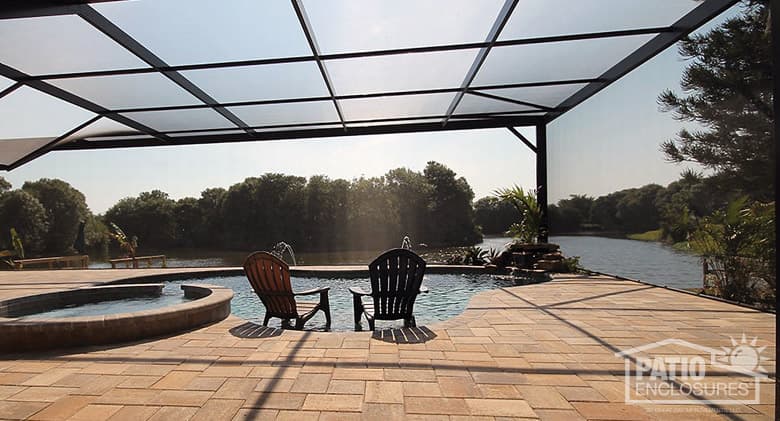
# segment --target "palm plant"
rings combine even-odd
[[[22,259],[25,257],[24,248],[21,239],[14,227],[10,228],[11,244],[13,251],[9,250],[0,250],[0,261],[9,266],[10,267],[14,267],[14,257]]]
[[[521,242],[529,243],[533,243],[537,242],[542,221],[542,211],[537,201],[536,189],[527,191],[515,184],[512,188],[505,188],[494,191],[495,196],[510,203],[517,209],[520,214],[520,220],[509,227],[507,234],[515,238]]]
[[[135,258],[136,254],[137,242],[137,236],[130,238],[124,233],[122,229],[118,227],[115,223],[108,223],[113,231],[114,232],[109,232],[109,236],[113,239],[116,240],[122,250],[125,250],[131,258]]]

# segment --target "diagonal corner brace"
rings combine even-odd
[[[530,149],[535,153],[538,153],[537,147],[518,131],[513,127],[509,126],[506,128],[520,140]]]

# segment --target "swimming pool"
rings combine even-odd
[[[425,276],[423,284],[431,290],[426,294],[420,294],[415,302],[414,312],[418,326],[449,319],[463,312],[472,296],[482,291],[516,285],[515,281],[510,278],[489,275],[441,274],[430,274]],[[293,291],[302,291],[318,287],[327,286],[331,288],[329,292],[332,320],[331,331],[345,331],[354,330],[354,320],[352,302],[352,297],[348,290],[349,287],[360,287],[367,291],[371,290],[368,279],[353,279],[292,276]],[[177,289],[181,283],[203,283],[224,286],[234,290],[234,297],[231,303],[231,312],[235,315],[254,322],[262,323],[265,307],[252,289],[246,277],[238,276],[195,278],[166,282],[165,289]],[[306,329],[322,330],[325,326],[325,316],[320,312],[306,324]],[[377,321],[377,327],[401,326],[403,322],[399,320],[394,322]],[[319,297],[315,295],[298,299],[316,301]],[[271,319],[270,326],[279,326],[279,319]],[[364,319],[363,326],[368,328]]]

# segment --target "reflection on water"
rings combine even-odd
[[[586,269],[637,279],[659,285],[666,285],[679,288],[692,288],[701,287],[702,281],[702,268],[699,258],[694,255],[678,251],[666,245],[660,243],[600,237],[584,236],[554,236],[549,241],[560,245],[565,256],[580,256],[580,262]]]
[[[582,265],[591,270],[613,274],[657,284],[683,288],[700,287],[702,275],[700,262],[697,256],[677,251],[660,243],[590,236],[552,236],[549,241],[560,245],[565,256],[580,256]],[[241,266],[249,252],[206,250],[181,250],[159,253],[168,254],[168,267],[208,267]],[[373,251],[351,251],[304,253],[296,253],[297,263],[301,265],[365,265],[380,254],[382,250]],[[482,243],[477,245],[485,250],[492,248],[500,250],[512,239],[507,237],[486,237]],[[416,249],[415,251],[424,255],[453,249]],[[106,262],[93,261],[89,267],[104,268],[111,266]],[[157,254],[155,251],[146,254]]]

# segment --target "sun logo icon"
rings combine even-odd
[[[756,373],[768,373],[761,365],[765,361],[769,358],[761,355],[767,346],[757,346],[758,337],[755,337],[749,342],[744,333],[743,334],[740,341],[730,337],[732,347],[722,347],[725,356],[718,359],[727,363],[733,367]]]

